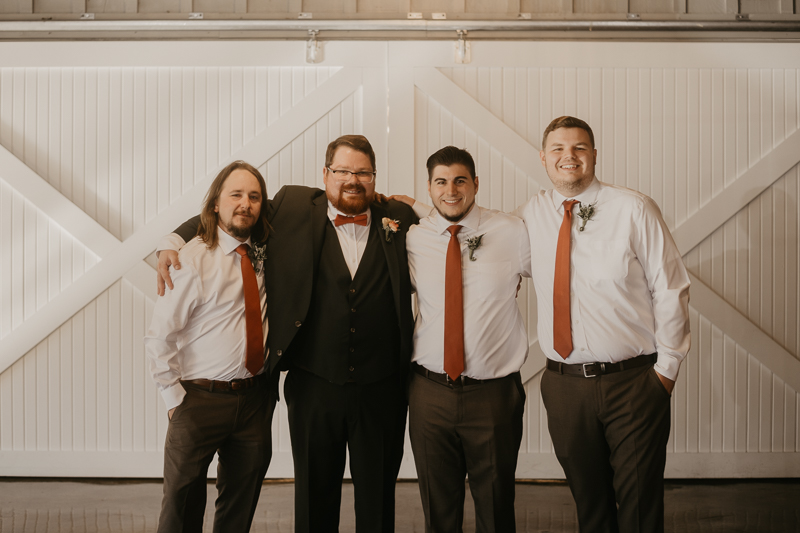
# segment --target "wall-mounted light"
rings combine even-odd
[[[310,37],[306,45],[306,62],[314,64],[322,61],[322,45],[315,39],[320,30],[308,30]]]
[[[459,38],[455,45],[455,52],[454,59],[457,64],[466,64],[471,62],[470,43],[466,41],[467,30],[456,30]]]

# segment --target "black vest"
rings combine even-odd
[[[381,241],[382,235],[373,224],[370,229],[367,245],[354,278],[352,280],[333,225],[327,222],[319,265],[307,318],[292,344],[293,364],[336,384],[343,384],[349,381],[369,383],[387,376],[400,369],[400,329],[384,250]]]

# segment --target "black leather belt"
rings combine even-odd
[[[413,370],[418,374],[430,380],[440,384],[454,388],[458,388],[464,386],[477,385],[489,383],[503,378],[484,379],[484,380],[472,378],[462,375],[457,380],[453,380],[446,374],[435,373],[429,370],[416,363],[412,363]]]
[[[641,355],[636,357],[615,363],[605,363],[599,362],[580,364],[567,364],[548,359],[546,367],[549,370],[560,374],[578,376],[587,378],[596,377],[601,375],[619,372],[630,369],[655,364],[657,357],[657,353]]]
[[[253,377],[228,381],[222,381],[202,379],[186,380],[181,380],[181,383],[185,383],[201,387],[211,392],[226,392],[244,390],[258,386],[266,382],[266,372]]]

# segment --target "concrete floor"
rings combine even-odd
[[[0,479],[0,533],[55,532],[155,532],[161,497],[161,483],[154,481],[53,481]],[[773,482],[669,482],[667,486],[665,528],[667,532],[758,532],[773,533],[800,532],[800,480]],[[517,532],[542,532],[557,533],[578,531],[574,504],[567,487],[562,484],[517,484]],[[293,483],[266,483],[263,488],[252,532],[289,533],[293,528]],[[424,526],[417,484],[413,482],[399,482],[397,490],[397,533],[423,532]],[[340,532],[354,532],[352,484],[344,484]],[[469,496],[466,503],[465,532],[474,532],[474,514]],[[216,490],[210,485],[206,523],[209,524]]]

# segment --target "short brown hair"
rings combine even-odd
[[[258,218],[251,231],[251,242],[264,242],[268,236],[270,227],[267,218],[267,197],[265,180],[257,169],[248,163],[239,160],[231,163],[221,170],[211,185],[206,195],[200,217],[200,223],[197,234],[206,244],[209,249],[214,248],[218,242],[218,235],[217,228],[219,223],[218,214],[215,209],[225,182],[232,172],[238,169],[242,169],[251,173],[258,181],[261,189],[262,203]]]
[[[542,141],[541,150],[545,149],[547,137],[553,131],[560,128],[579,128],[585,130],[589,136],[592,148],[595,147],[594,135],[590,126],[582,120],[571,116],[561,116],[551,121],[551,122],[544,131]]]
[[[328,145],[326,153],[325,166],[328,167],[331,165],[337,149],[341,146],[347,146],[368,156],[373,169],[371,170],[376,171],[375,160],[375,155],[372,147],[368,140],[363,135],[343,135],[333,141]]]
[[[428,180],[432,180],[432,173],[435,167],[440,165],[449,166],[456,164],[462,164],[467,168],[473,181],[475,180],[475,165],[474,160],[471,155],[467,150],[458,148],[454,146],[446,146],[433,154],[429,157],[426,164],[428,172]]]

